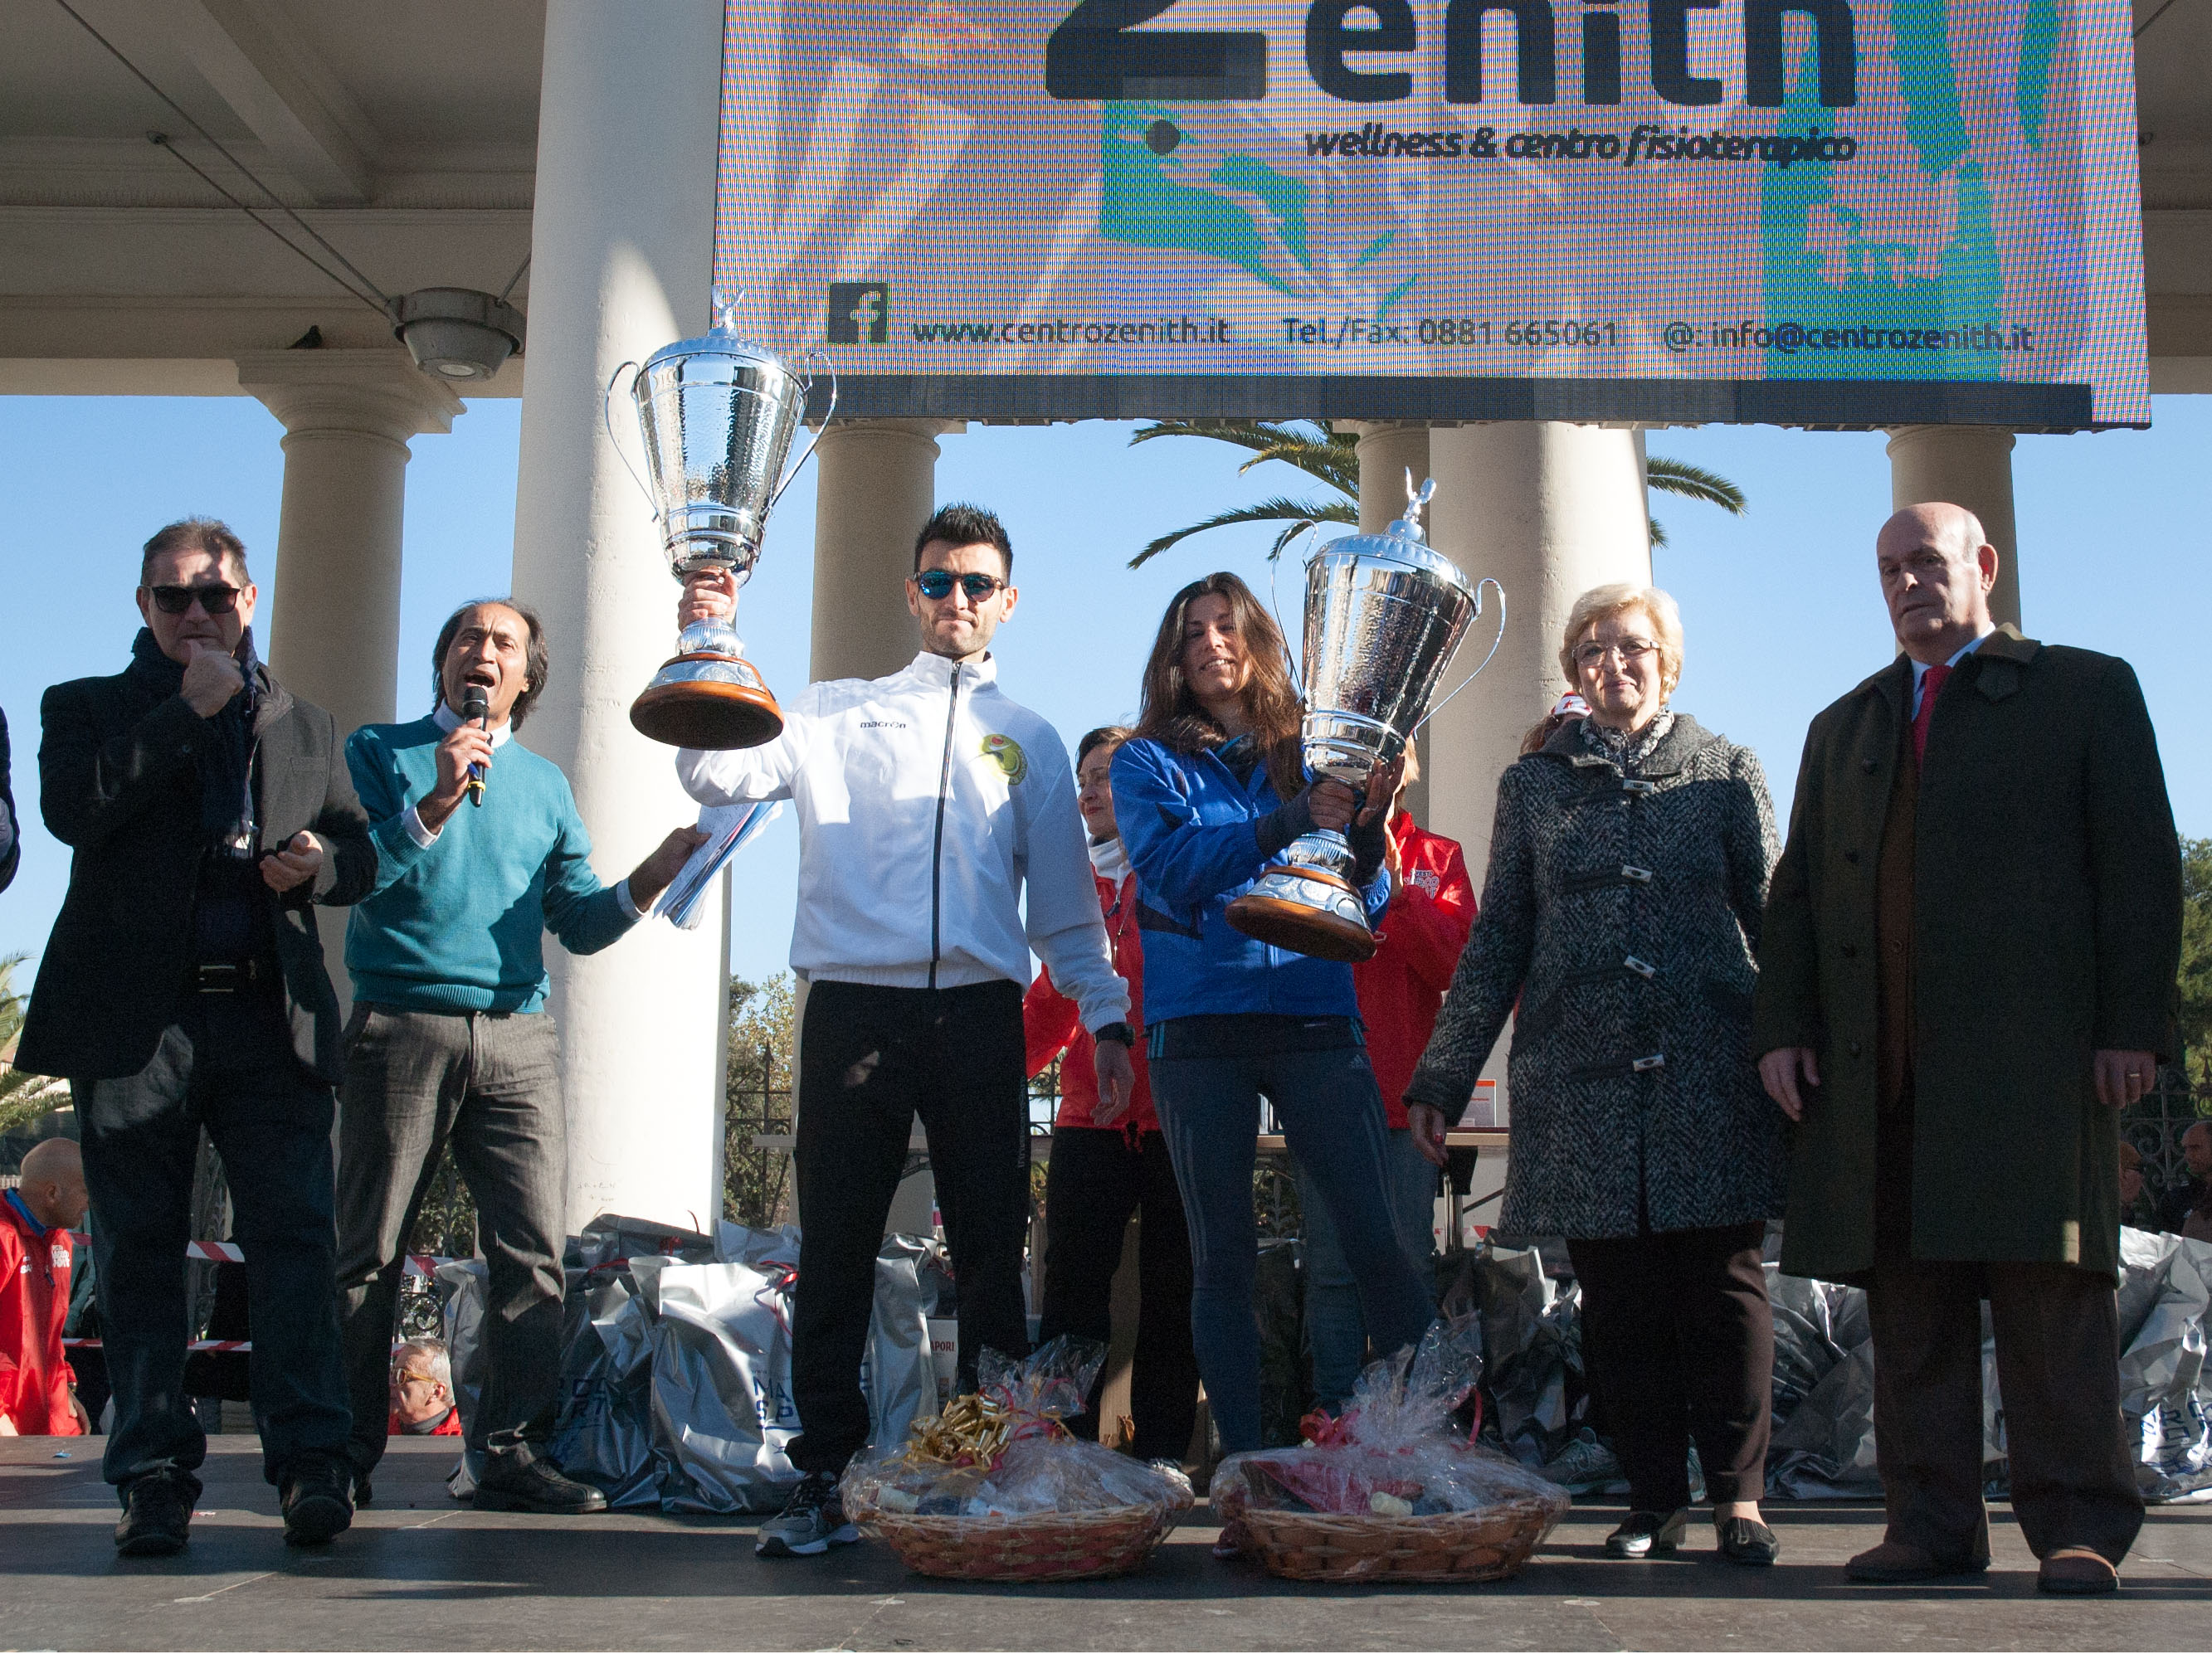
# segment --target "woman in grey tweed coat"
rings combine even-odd
[[[1778,846],[1771,803],[1757,758],[1665,706],[1681,670],[1681,631],[1674,600],[1657,590],[1617,584],[1583,593],[1571,611],[1560,662],[1593,711],[1504,771],[1481,911],[1407,1098],[1417,1136],[1457,1118],[1505,1021],[1519,1006],[1509,1066],[1512,1136],[1501,1232],[1565,1236],[1582,1287],[1586,1373],[1631,1486],[1631,1513],[1607,1547],[1629,1557],[1674,1549],[1686,1525],[1688,1443],[1696,1440],[1723,1556],[1764,1565],[1778,1552],[1758,1511],[1768,1437],[1773,1340],[1759,1246],[1784,1191],[1784,1119],[1762,1091],[1748,1044],[1759,926]]]

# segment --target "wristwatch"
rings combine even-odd
[[[1095,1042],[1117,1042],[1128,1048],[1133,1048],[1136,1039],[1135,1032],[1126,1021],[1116,1021],[1100,1027],[1092,1033]]]

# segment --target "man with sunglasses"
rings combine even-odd
[[[252,1387],[267,1479],[280,1490],[288,1544],[324,1544],[350,1523],[343,1464],[349,1419],[337,1336],[331,1134],[341,1026],[311,907],[351,904],[369,889],[377,862],[331,717],[276,682],[255,656],[251,629],[257,598],[238,537],[218,521],[195,519],[167,526],[144,545],[137,604],[144,623],[125,672],[52,686],[42,702],[41,808],[48,829],[74,852],[69,889],[40,965],[15,1062],[22,1070],[69,1078],[82,1134],[106,1356],[117,1412],[102,1469],[125,1502],[117,1546],[125,1555],[173,1554],[185,1544],[205,1439],[182,1389],[187,1326],[184,1258],[198,1133],[204,1127],[222,1159],[245,1254],[252,1329]]]
[[[751,750],[680,750],[677,767],[689,793],[706,804],[791,799],[800,815],[801,863],[792,964],[806,985],[795,1164],[802,1249],[793,1316],[793,1393],[803,1431],[789,1451],[803,1478],[781,1513],[759,1530],[760,1555],[815,1555],[857,1538],[837,1499],[836,1479],[871,1430],[859,1375],[874,1298],[874,1263],[917,1112],[921,1117],[958,1284],[961,1386],[972,1389],[983,1346],[1018,1358],[1029,1351],[1020,1274],[1028,1209],[1025,1051],[1021,1004],[1033,949],[1094,1037],[1102,1112],[1116,1116],[1133,1097],[1127,988],[1113,967],[1066,749],[1052,726],[1001,692],[988,645],[1016,607],[1010,539],[995,516],[969,505],[941,507],[920,532],[906,593],[924,648],[904,670],[879,680],[817,682],[787,703],[782,735]],[[722,572],[691,577],[678,611],[679,625],[731,612],[735,588]]]

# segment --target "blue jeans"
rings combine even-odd
[[[1362,1316],[1358,1284],[1328,1207],[1310,1167],[1301,1160],[1294,1164],[1304,1223],[1305,1307],[1313,1364],[1313,1384],[1317,1403],[1334,1414],[1351,1395],[1367,1357],[1367,1331]],[[1434,1251],[1434,1203],[1440,1170],[1420,1154],[1408,1128],[1386,1130],[1385,1166],[1389,1208],[1401,1249],[1426,1282],[1425,1267]]]
[[[1399,1245],[1389,1214],[1385,1115],[1364,1045],[1302,1049],[1292,1045],[1304,1022],[1263,1014],[1162,1021],[1154,1026],[1150,1078],[1188,1224],[1194,1261],[1192,1332],[1212,1413],[1225,1453],[1260,1447],[1260,1342],[1254,1302],[1258,1249],[1253,1188],[1261,1096],[1271,1101],[1293,1152],[1303,1157],[1352,1267],[1364,1323],[1385,1352],[1419,1340],[1434,1316],[1431,1295]]]

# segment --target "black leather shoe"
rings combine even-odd
[[[130,1557],[173,1556],[186,1545],[194,1494],[178,1481],[156,1475],[137,1480],[128,1490],[125,1498],[125,1513],[115,1530],[115,1543],[119,1554]]]
[[[327,1458],[303,1457],[294,1464],[280,1483],[280,1500],[284,1522],[284,1542],[295,1547],[324,1546],[350,1526],[354,1508],[348,1497],[349,1480],[341,1464]]]
[[[1761,1566],[1771,1565],[1779,1558],[1778,1537],[1762,1522],[1738,1516],[1717,1522],[1719,1553],[1725,1559],[1740,1564]]]
[[[1650,1511],[1632,1511],[1626,1519],[1604,1541],[1608,1554],[1628,1559],[1642,1559],[1650,1555],[1673,1553],[1679,1547],[1686,1531],[1688,1516],[1686,1509],[1664,1515]]]
[[[552,1462],[526,1445],[511,1450],[489,1454],[474,1493],[473,1504],[480,1510],[556,1514],[579,1514],[602,1511],[608,1507],[605,1494],[592,1486],[567,1478]]]

